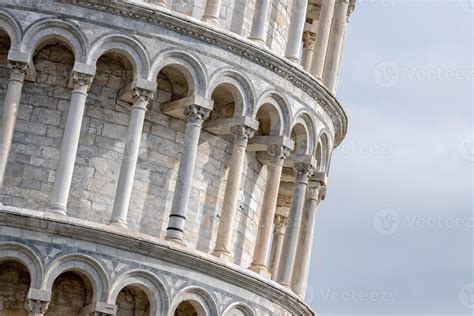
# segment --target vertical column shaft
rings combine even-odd
[[[333,15],[334,10],[335,0],[322,0],[322,3],[319,21],[318,23],[317,34],[311,67],[311,72],[314,76],[318,78],[322,78],[323,74],[324,65],[326,58],[326,54],[329,41],[331,26]]]
[[[272,231],[273,222],[279,189],[282,170],[284,160],[290,153],[289,149],[281,145],[270,145],[267,152],[272,156],[272,160],[268,167],[268,173],[262,206],[260,215],[259,224],[252,261],[250,269],[260,274],[268,276],[267,266],[267,259]]]
[[[334,13],[332,21],[331,32],[329,40],[323,74],[323,82],[330,91],[334,92],[336,88],[337,79],[339,71],[340,59],[341,59],[345,30],[347,23],[347,19],[349,4],[349,0],[337,0],[334,9]]]
[[[231,239],[234,228],[235,215],[238,207],[238,200],[246,151],[248,139],[252,137],[254,133],[254,130],[248,127],[240,125],[241,126],[235,126],[233,149],[232,154],[224,197],[223,205],[217,236],[215,248],[213,254],[214,255],[221,258],[228,259],[232,256],[231,247]]]
[[[294,0],[293,5],[288,33],[285,55],[285,57],[295,62],[300,62],[300,51],[302,42],[302,38],[306,17],[307,10],[308,0]]]
[[[212,23],[213,24],[219,24],[219,18],[222,1],[223,0],[208,0],[206,1],[205,10],[202,19],[203,21]]]
[[[313,187],[308,188],[308,192],[300,230],[296,256],[298,259],[298,264],[294,266],[291,282],[291,286],[294,292],[299,296],[303,298],[305,294],[310,264],[312,248],[314,236],[314,229],[317,210],[320,199],[320,192],[321,184],[319,182]]]
[[[10,76],[3,108],[3,114],[0,124],[0,194],[3,187],[3,183],[7,165],[17,118],[23,83],[27,68],[27,63],[9,62],[8,67],[10,71]]]
[[[116,191],[112,215],[110,223],[126,227],[127,217],[130,201],[138,157],[143,127],[146,111],[146,107],[151,96],[151,93],[145,90],[137,89],[134,91],[135,95],[135,101],[132,107],[131,114],[125,147]]]
[[[275,281],[276,279],[281,254],[284,237],[284,233],[285,227],[287,223],[287,217],[277,214],[275,216],[274,223],[275,227],[274,230],[271,250],[270,255],[269,267],[269,271],[271,275],[271,279]]]
[[[180,161],[177,180],[174,195],[171,212],[167,230],[166,239],[179,242],[183,242],[183,236],[187,210],[191,189],[195,163],[200,135],[203,121],[209,116],[210,111],[197,105],[191,105],[184,111],[187,118],[187,123],[185,133],[185,138],[183,148],[183,152]]]
[[[81,73],[75,72],[73,74],[74,89],[73,90],[65,128],[64,132],[58,165],[53,190],[50,206],[51,211],[61,214],[66,215],[67,204],[72,178],[77,151],[87,95],[88,88],[92,82],[93,76]]]
[[[313,58],[314,46],[316,38],[316,33],[305,31],[303,34],[303,52],[301,64],[305,70],[309,70],[311,66],[311,62]]]
[[[257,0],[256,3],[252,22],[252,26],[249,38],[250,39],[258,42],[265,43],[266,39],[266,35],[268,22],[268,13],[270,5],[270,0]]]
[[[306,163],[295,163],[295,168],[296,176],[295,187],[289,212],[288,223],[286,229],[277,277],[277,282],[288,287],[291,285],[291,280],[292,272],[295,260],[299,231],[301,223],[301,220],[305,198],[306,189],[309,179],[314,171],[313,165]]]

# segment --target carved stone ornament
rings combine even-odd
[[[39,316],[44,314],[48,308],[49,304],[49,301],[44,301],[33,299],[28,299],[26,302],[25,307],[29,314],[30,315],[37,315]]]
[[[10,74],[10,79],[13,80],[23,81],[26,74],[27,68],[28,70],[28,64],[26,63],[18,62],[14,61],[10,61],[7,66],[9,70]]]
[[[315,170],[314,166],[312,164],[306,163],[295,163],[294,168],[294,169],[296,173],[296,177],[298,181],[302,181],[307,182],[313,174]]]
[[[303,48],[312,49],[314,49],[316,38],[316,33],[308,31],[304,31],[303,36]]]
[[[200,106],[196,105],[191,105],[185,109],[185,115],[187,119],[188,123],[198,124],[201,125],[209,116],[211,111]]]
[[[89,87],[92,83],[93,79],[93,76],[89,74],[82,73],[74,71],[72,74],[72,77],[74,88],[77,89],[85,87]]]
[[[233,127],[234,144],[236,144],[244,146],[247,144],[248,140],[254,136],[255,132],[255,130],[247,126],[241,125],[237,125]]]
[[[283,145],[273,144],[268,146],[267,150],[268,154],[272,157],[272,162],[276,163],[280,163],[290,155],[291,151],[288,147],[287,147]]]

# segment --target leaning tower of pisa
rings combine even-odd
[[[347,131],[347,118],[335,95],[346,27],[356,0],[100,0],[0,0],[0,8],[0,248],[0,315],[116,315],[213,316],[316,315],[305,299],[316,211],[326,194],[331,153],[342,141]]]

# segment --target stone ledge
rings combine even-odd
[[[184,267],[193,266],[195,271],[211,275],[225,282],[239,286],[246,283],[246,288],[254,293],[289,309],[300,315],[317,315],[302,299],[288,289],[269,279],[263,277],[249,270],[234,264],[223,261],[211,255],[181,246],[158,238],[128,230],[120,229],[107,225],[45,212],[2,205],[0,203],[0,226],[12,227],[68,237],[72,236],[76,239],[96,243],[153,257]]]

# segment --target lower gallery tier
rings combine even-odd
[[[312,310],[288,290],[266,279],[232,264],[224,265],[214,257],[143,235],[132,235],[111,227],[76,219],[66,219],[35,211],[2,206],[0,216],[0,291],[3,295],[2,310],[7,315],[68,315],[100,313],[107,315],[197,315],[201,316],[238,315],[313,315]],[[25,303],[30,313],[26,312]]]

